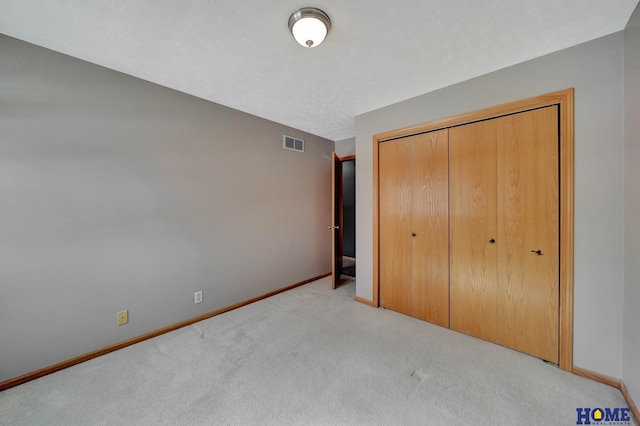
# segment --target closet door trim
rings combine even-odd
[[[559,280],[560,284],[559,331],[559,365],[562,370],[573,371],[573,315],[574,271],[574,88],[568,89],[539,96],[433,121],[427,123],[374,135],[373,140],[374,200],[373,241],[373,307],[379,307],[379,234],[378,197],[379,177],[378,173],[379,143],[403,137],[499,117],[558,104],[559,112],[560,180],[560,263]]]

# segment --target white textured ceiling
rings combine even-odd
[[[309,2],[301,0],[0,0],[0,33],[26,41],[299,129],[334,140],[354,136],[354,116],[520,62],[615,32],[622,31],[639,0],[320,0]],[[287,21],[292,12],[303,6],[318,6],[330,15],[333,26],[325,42],[317,48],[305,49],[298,45],[288,31]]]

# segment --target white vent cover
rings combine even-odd
[[[283,148],[300,152],[304,152],[304,140],[285,135],[283,135]]]

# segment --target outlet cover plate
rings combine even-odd
[[[200,291],[196,291],[194,294],[194,302],[195,304],[202,303],[203,301],[203,293],[201,289]]]
[[[128,310],[125,310],[117,312],[117,325],[123,325],[128,323]]]

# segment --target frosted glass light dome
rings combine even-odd
[[[296,41],[301,45],[308,48],[315,47],[322,43],[326,36],[329,30],[331,25],[329,17],[321,10],[314,8],[303,8],[293,13],[289,19],[289,27]]]

